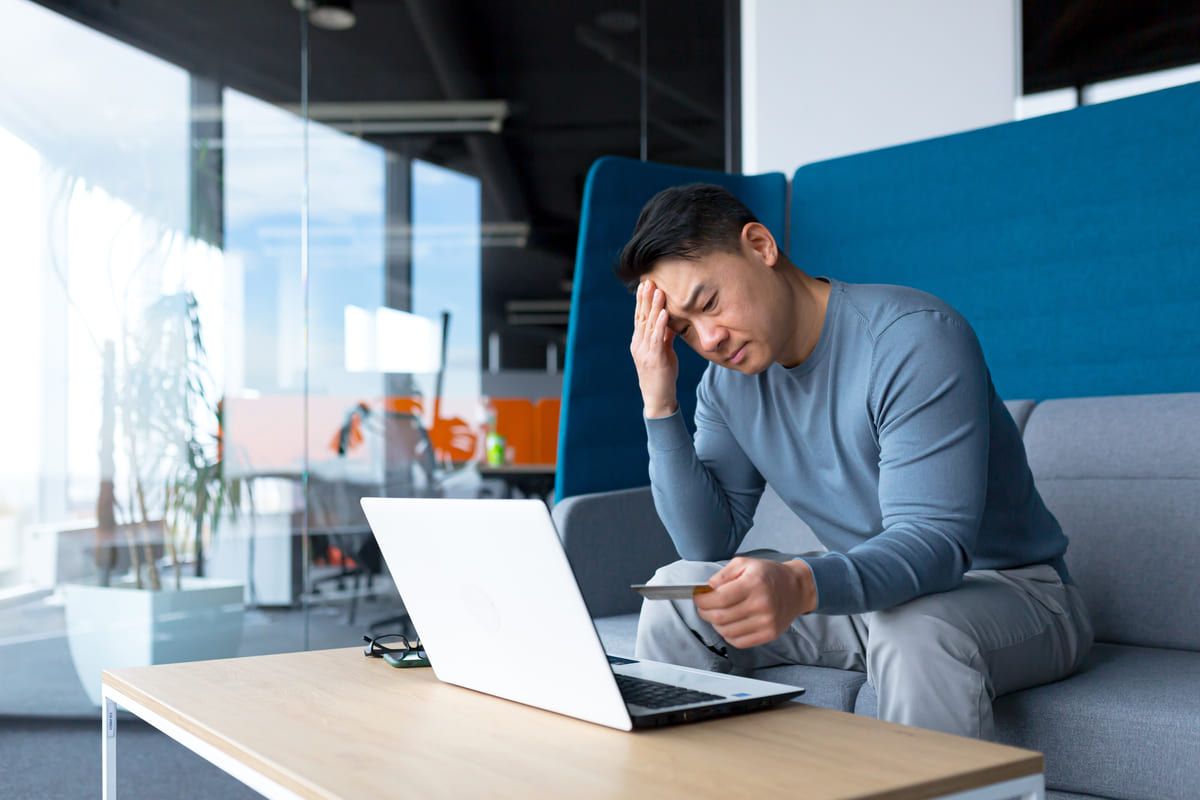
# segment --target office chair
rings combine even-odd
[[[452,470],[438,463],[435,450],[427,431],[417,416],[388,410],[379,417],[384,445],[384,480],[381,497],[439,497],[443,495],[442,486]],[[373,633],[380,629],[398,624],[411,631],[411,622],[406,612],[396,615],[374,620],[368,624],[368,631]],[[364,546],[376,560],[383,561],[375,538],[371,536]]]
[[[359,402],[350,410],[334,441],[335,450],[343,464],[350,451],[361,445],[366,446],[368,461],[380,480],[310,479],[310,508],[317,512],[322,526],[309,529],[333,543],[355,563],[351,568],[344,562],[339,573],[320,578],[313,585],[334,580],[340,589],[350,577],[354,581],[348,618],[350,625],[355,623],[361,582],[365,577],[366,591],[370,591],[374,575],[383,569],[382,556],[361,509],[360,499],[364,496],[409,497],[441,497],[441,485],[451,471],[438,463],[432,442],[419,417],[414,414],[387,409],[377,410]],[[407,614],[370,622],[369,629],[407,621]]]
[[[334,583],[339,591],[344,590],[347,579],[353,581],[349,622],[353,623],[357,607],[357,599],[362,581],[366,579],[366,590],[370,591],[374,572],[379,570],[362,551],[362,542],[370,537],[370,529],[358,501],[362,496],[372,494],[375,488],[374,484],[357,483],[343,477],[318,474],[311,471],[308,482],[309,529],[311,548],[311,556],[314,560],[324,557],[331,561],[335,548],[342,554],[336,573],[318,577],[311,581],[311,592],[320,593],[323,584]]]

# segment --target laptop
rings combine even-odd
[[[805,692],[802,688],[640,659],[606,655],[546,506],[541,500],[363,498],[361,504],[438,680],[621,730],[687,722],[778,705]]]

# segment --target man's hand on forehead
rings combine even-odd
[[[639,386],[642,391],[646,416],[653,417],[670,415],[677,407],[675,396],[675,385],[678,374],[678,362],[673,347],[675,331],[668,327],[669,316],[665,307],[666,297],[664,292],[648,279],[642,281],[637,287],[633,330],[630,349],[638,374]]]
[[[676,311],[672,311],[670,306],[672,302],[665,289],[659,286],[649,279],[645,281],[649,291],[652,295],[655,289],[662,293],[663,301],[662,306],[667,315],[666,324],[673,334],[678,335],[678,329],[685,322],[679,314],[678,305]]]

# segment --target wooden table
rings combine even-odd
[[[115,798],[116,706],[122,706],[260,793],[273,798],[479,797],[677,797],[695,798],[770,797],[907,799],[938,797],[971,800],[1006,797],[1043,798],[1043,757],[1035,752],[922,730],[800,704],[705,722],[627,733],[440,683],[428,669],[395,669],[352,648],[114,670],[104,673],[103,781],[105,798]]]

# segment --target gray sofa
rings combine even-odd
[[[1065,680],[996,699],[997,734],[1002,741],[1044,752],[1050,798],[1096,797],[1156,800],[1200,799],[1200,393],[1009,402],[1008,407],[1022,433],[1039,491],[1071,539],[1066,562],[1088,601],[1098,642],[1082,671]],[[627,585],[647,580],[659,566],[679,559],[656,514],[648,487],[567,498],[553,509],[566,551],[608,652],[632,655],[640,599]],[[783,666],[760,670],[761,677],[807,688],[802,702],[874,716],[877,697],[865,674],[807,666]],[[808,528],[768,490],[741,550],[769,547],[792,553],[820,549]]]

